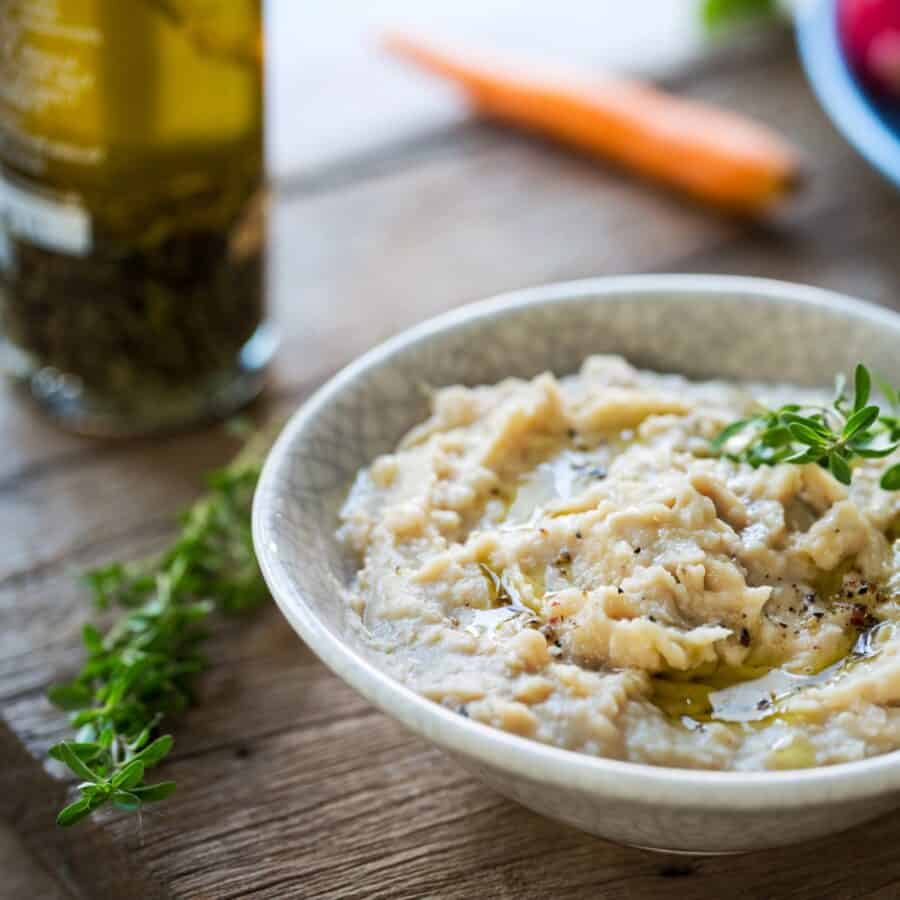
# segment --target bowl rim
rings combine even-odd
[[[746,810],[805,807],[861,798],[900,788],[900,750],[862,760],[808,769],[779,772],[744,772],[683,769],[597,757],[544,744],[472,721],[422,696],[384,672],[327,629],[312,610],[280,561],[276,540],[279,517],[275,501],[292,463],[292,447],[319,412],[333,401],[350,382],[418,341],[481,319],[524,308],[583,298],[603,302],[604,298],[666,294],[672,297],[738,295],[769,302],[808,305],[842,313],[900,331],[900,314],[826,289],[774,280],[742,276],[653,274],[598,277],[514,290],[453,309],[403,331],[355,359],[314,392],[287,421],[264,464],[253,504],[252,527],[254,544],[262,573],[279,608],[309,648],[338,676],[383,711],[443,749],[533,781],[629,801],[680,806],[700,810],[727,807]]]

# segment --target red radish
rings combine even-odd
[[[873,90],[900,99],[900,0],[838,0],[838,23],[843,46],[851,66],[864,83]]]

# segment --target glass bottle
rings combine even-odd
[[[259,392],[274,343],[263,312],[264,224],[262,53],[260,0],[0,0],[0,207],[5,232],[0,237],[0,329],[6,366],[27,382],[38,401],[66,425],[86,433],[129,434],[165,429],[231,412]]]

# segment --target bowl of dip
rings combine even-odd
[[[895,385],[900,379],[900,315],[819,289],[751,278],[653,275],[594,279],[519,291],[456,310],[395,337],[344,369],[308,400],[286,425],[265,466],[254,505],[254,540],[264,575],[283,614],[324,663],[379,708],[439,746],[497,791],[550,817],[611,840],[648,848],[697,853],[737,852],[794,843],[844,829],[900,806],[900,718],[893,710],[899,642],[894,642],[894,495],[878,487],[878,474],[893,458],[857,466],[850,489],[817,465],[750,466],[731,453],[710,452],[711,441],[727,423],[764,405],[828,403],[829,382],[861,361]]]

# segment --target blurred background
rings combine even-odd
[[[695,1],[647,0],[632,4],[603,0],[591,3],[580,0],[536,0],[527,4],[505,0],[417,3],[411,0],[364,3],[354,0],[339,0],[318,14],[312,28],[297,4],[277,1],[268,4],[271,88],[269,109],[271,126],[270,165],[276,177],[311,174],[328,165],[393,142],[457,124],[466,117],[466,106],[456,91],[435,81],[429,85],[378,49],[379,36],[388,28],[429,34],[469,46],[518,52],[650,75],[663,75],[712,50]]]
[[[273,303],[303,308],[302,328],[319,336],[308,349],[333,359],[336,331],[347,355],[420,318],[497,291],[563,278],[652,270],[736,272],[809,282],[890,303],[899,277],[878,218],[896,222],[897,200],[891,183],[866,164],[825,111],[797,50],[800,30],[817,37],[839,11],[835,2],[796,4],[756,2],[580,2],[414,4],[399,1],[361,6],[339,2],[310,29],[296,23],[301,14],[290,4],[271,5],[270,164],[281,199],[273,209]],[[377,38],[388,27],[472,50],[574,67],[587,80],[611,72],[650,81],[675,96],[692,98],[755,120],[792,144],[802,158],[804,185],[758,217],[735,217],[635,175],[634,170],[478,117],[454,83],[427,75],[382,51]],[[377,320],[337,317],[358,300],[361,307],[378,304]],[[863,137],[871,133],[868,120],[847,127]],[[825,49],[812,56],[827,62]]]

